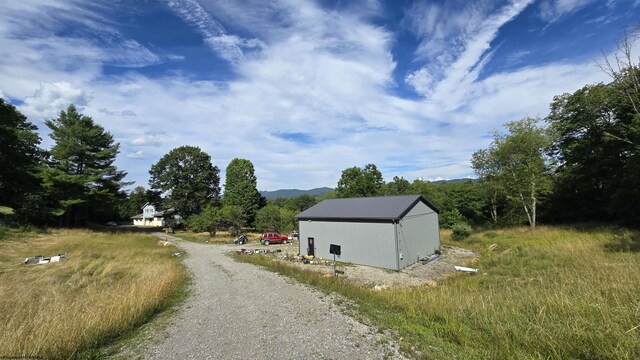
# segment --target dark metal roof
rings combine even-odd
[[[336,220],[340,219],[367,220],[394,220],[402,218],[417,202],[422,201],[430,208],[439,213],[438,209],[421,195],[401,195],[397,196],[390,196],[357,198],[327,199],[295,216],[299,219],[332,219]]]

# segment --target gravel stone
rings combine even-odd
[[[143,345],[143,358],[154,359],[368,359],[400,359],[404,358],[398,351],[397,343],[387,334],[380,334],[376,329],[363,324],[344,314],[340,306],[335,304],[335,297],[326,295],[292,280],[250,264],[237,263],[224,253],[237,248],[230,246],[211,245],[188,242],[166,234],[155,233],[162,240],[171,241],[188,253],[183,262],[193,274],[192,292],[163,331],[167,337],[156,343]]]

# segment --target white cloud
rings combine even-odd
[[[89,103],[90,97],[85,91],[67,82],[56,82],[54,83],[40,83],[40,87],[34,91],[33,96],[27,97],[24,101],[24,105],[20,108],[27,116],[44,117],[49,117],[56,116],[59,112],[67,107],[72,103],[81,109]]]
[[[114,111],[104,108],[99,108],[98,110],[99,112],[107,115],[116,116],[135,117],[136,113],[131,110]]]
[[[420,39],[420,43],[416,51],[418,58],[432,60],[443,57],[443,54],[456,54],[463,51],[465,39],[478,31],[478,29],[485,20],[487,16],[495,10],[494,5],[489,2],[482,1],[446,2],[442,5],[426,1],[417,1],[407,12],[407,20],[411,29]]]
[[[418,50],[418,55],[425,52],[431,60],[427,65],[405,76],[405,81],[419,93],[445,107],[446,110],[453,110],[462,105],[471,85],[477,80],[480,73],[491,57],[491,43],[495,38],[502,26],[516,17],[530,4],[532,0],[514,0],[494,14],[485,13],[491,9],[477,2],[468,2],[466,8],[459,14],[454,16],[440,16],[440,12],[445,12],[449,15],[453,10],[449,8],[443,9],[432,3],[421,9],[423,13],[411,13],[410,17],[416,33],[424,37]],[[425,19],[426,26],[419,25],[418,19]],[[436,58],[433,54],[439,54]],[[432,53],[434,48],[436,52]]]
[[[145,159],[144,152],[142,151],[138,151],[130,153],[129,153],[125,156],[130,159],[134,159],[138,160]]]
[[[146,136],[136,138],[131,141],[131,145],[138,146],[152,146],[156,147],[161,145],[162,144],[161,137],[160,135],[144,135]]]
[[[590,3],[594,2],[594,0],[546,0],[540,3],[540,18],[545,21],[550,23],[555,21],[565,15],[578,10],[584,7]]]
[[[242,48],[259,48],[262,44],[258,39],[243,39],[237,36],[227,34],[223,26],[218,22],[195,0],[170,0],[168,3],[169,7],[173,10],[184,20],[197,28],[204,38],[205,42],[217,53],[223,58],[234,64],[246,59]]]

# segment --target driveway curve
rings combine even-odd
[[[250,264],[236,262],[224,254],[233,247],[187,242],[166,234],[156,233],[157,237],[174,242],[190,255],[183,261],[193,275],[192,291],[165,329],[166,336],[160,342],[146,346],[143,357],[151,359],[363,359],[402,358],[390,339],[385,339],[373,329],[343,314],[331,298],[307,286],[302,285],[290,279]]]

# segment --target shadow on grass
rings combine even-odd
[[[636,253],[640,252],[640,233],[624,233],[620,234],[616,234],[613,240],[604,245],[605,251],[612,252],[631,252]]]
[[[87,224],[86,228],[97,232],[118,233],[122,232],[131,233],[147,233],[162,232],[163,227],[140,227],[131,225],[109,226],[94,224]]]

